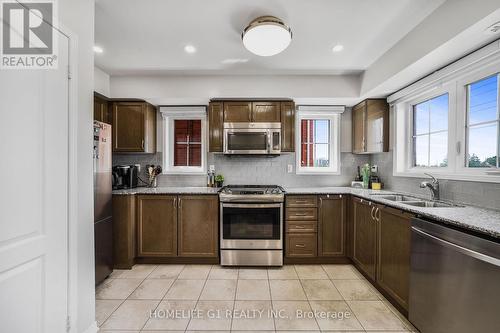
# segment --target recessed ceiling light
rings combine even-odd
[[[189,44],[185,46],[184,49],[185,52],[191,54],[195,53],[197,51],[196,47],[195,47],[192,45]]]
[[[279,18],[272,16],[262,16],[253,20],[244,30],[242,34],[243,43],[246,49],[259,56],[273,56],[285,50],[291,42],[292,38],[292,33],[290,28]]]
[[[229,58],[221,61],[222,64],[232,64],[241,63],[245,63],[249,61],[249,59],[245,58]]]
[[[95,45],[93,48],[93,51],[96,53],[103,53],[103,48],[99,46]]]
[[[340,44],[335,45],[332,49],[332,52],[341,52],[344,48],[344,46]]]

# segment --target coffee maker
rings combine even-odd
[[[113,190],[120,189],[126,189],[133,188],[137,187],[138,181],[138,165],[117,165],[112,168],[113,182]]]

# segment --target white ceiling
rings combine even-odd
[[[358,74],[366,69],[444,2],[443,0],[225,0],[96,0],[95,42],[104,49],[104,53],[95,55],[95,64],[111,75],[144,74],[158,75],[169,74]],[[240,34],[244,27],[254,18],[262,15],[274,15],[283,19],[292,29],[293,39],[289,48],[280,54],[272,57],[260,57],[252,55],[242,45]],[[247,63],[231,64],[221,63],[226,59],[249,59]],[[194,54],[186,54],[183,47],[188,44],[194,45],[198,51]],[[344,52],[332,53],[331,48],[338,43],[344,45]]]

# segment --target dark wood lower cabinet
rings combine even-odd
[[[286,256],[292,258],[313,258],[317,257],[317,233],[288,233],[286,237]]]
[[[345,220],[346,203],[345,196],[341,195],[325,195],[319,197],[319,209],[318,232],[318,256],[322,257],[341,256],[345,256],[346,253],[345,248],[346,229],[345,225],[346,219]]]
[[[136,195],[113,195],[112,199],[113,211],[113,263],[115,269],[130,269],[134,264],[134,259],[136,255]]]
[[[140,257],[172,257],[177,256],[177,196],[151,195],[141,195],[137,197],[137,234],[138,244],[137,255]]]
[[[377,264],[377,283],[399,303],[404,309],[408,310],[409,292],[410,256],[411,228],[411,221],[412,215],[389,207],[379,208],[378,239]]]
[[[371,202],[354,197],[353,199],[353,255],[352,259],[362,271],[372,279],[375,280],[376,276],[377,248],[377,225],[376,221],[373,217],[372,213],[375,206]]]
[[[218,257],[218,200],[217,196],[189,196],[179,196],[178,231],[178,255],[181,257]]]

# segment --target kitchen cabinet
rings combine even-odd
[[[295,106],[293,102],[281,102],[281,152],[295,152]]]
[[[377,225],[373,213],[376,207],[374,204],[368,201],[354,197],[353,199],[353,255],[352,259],[363,272],[368,275],[371,279],[375,280],[376,276],[377,250]]]
[[[110,124],[112,123],[112,117],[109,106],[109,101],[106,99],[100,96],[101,95],[94,94],[94,120]]]
[[[217,196],[209,196],[203,195],[193,196],[183,195],[178,197],[178,255],[181,257],[218,257],[218,200]]]
[[[364,273],[402,309],[408,312],[409,288],[411,231],[411,220],[414,215],[389,207],[385,207],[360,198],[352,197],[353,251],[352,259],[358,268]]]
[[[252,122],[263,122],[267,123],[272,122],[280,122],[281,116],[281,106],[280,102],[256,101],[258,102],[252,102],[252,106],[251,119]]]
[[[322,257],[341,256],[345,256],[346,252],[345,240],[346,236],[346,218],[345,220],[346,203],[345,196],[341,195],[324,195],[319,197],[319,208],[318,231],[318,256]]]
[[[389,106],[385,99],[367,99],[353,107],[352,114],[352,152],[358,154],[387,152],[389,141]]]
[[[137,255],[140,257],[172,257],[177,256],[177,196],[167,195],[141,195],[137,197],[137,236],[138,244]]]
[[[223,102],[224,110],[224,122],[252,122],[252,102],[246,101],[235,101],[229,102]]]
[[[152,105],[148,103],[139,101],[116,101],[112,103],[112,114],[113,152],[118,153],[156,153],[156,108]]]
[[[134,265],[134,261],[136,250],[136,199],[134,195],[113,195],[112,199],[113,211],[112,215],[113,221],[113,264],[115,269],[129,269]]]
[[[288,233],[286,239],[286,256],[290,258],[313,258],[317,257],[317,233]]]
[[[285,257],[290,258],[317,258],[317,231],[318,227],[317,214],[318,199],[316,195],[287,195],[285,201],[285,229],[286,233],[285,238]]]
[[[377,283],[399,303],[404,309],[408,310],[409,292],[410,258],[411,226],[411,219],[413,215],[393,208],[385,207],[379,208],[378,217],[379,221],[378,224],[377,269]]]
[[[209,130],[209,152],[223,152],[223,127],[224,119],[223,106],[222,102],[210,102],[208,110]]]

